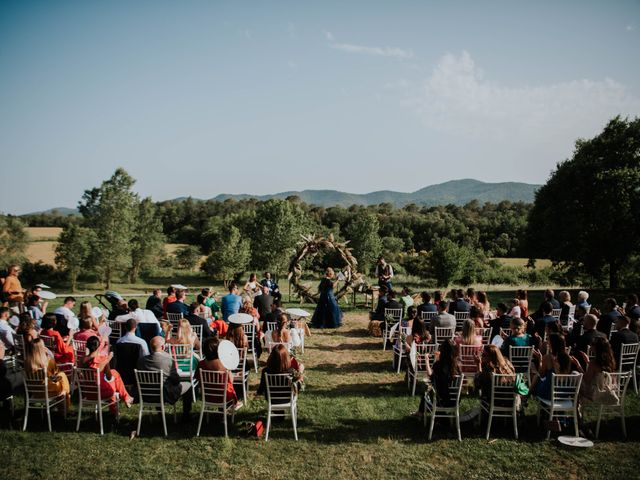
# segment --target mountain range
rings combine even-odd
[[[534,193],[541,185],[513,182],[489,183],[471,179],[461,179],[428,186],[414,192],[400,192],[385,190],[361,194],[348,193],[334,190],[315,190],[289,191],[265,195],[235,194],[220,194],[212,198],[213,201],[224,201],[230,199],[239,200],[253,198],[263,201],[275,198],[285,199],[291,196],[297,196],[305,203],[327,207],[336,205],[347,207],[355,204],[362,205],[376,205],[382,203],[389,203],[397,207],[401,207],[412,203],[421,206],[430,206],[451,204],[463,205],[473,200],[483,203],[487,202],[498,203],[503,201],[532,203],[534,199]],[[32,214],[51,213],[55,211],[62,215],[70,215],[78,213],[77,209],[60,207]],[[183,201],[188,197],[179,197],[172,201]]]

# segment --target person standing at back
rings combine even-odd
[[[387,263],[383,256],[379,256],[375,272],[376,277],[378,277],[378,283],[380,287],[385,286],[389,292],[392,290],[392,284],[391,280],[394,275],[393,269],[391,265]]]
[[[19,268],[17,265],[10,265],[8,268],[8,273],[2,286],[3,300],[7,302],[11,306],[24,302],[24,291],[18,278]]]
[[[273,303],[274,299],[270,292],[268,285],[262,285],[262,294],[258,295],[254,298],[253,305],[257,310],[259,315],[260,320],[264,322],[267,316],[271,311],[271,307]]]

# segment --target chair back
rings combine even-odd
[[[292,375],[287,373],[283,374],[266,374],[267,399],[270,405],[273,404],[288,403],[292,401],[294,396],[294,392],[292,386]]]
[[[242,325],[243,329],[248,341],[248,351],[249,353],[253,353],[254,344],[255,330],[255,326],[253,322],[250,323],[244,324]]]
[[[571,405],[575,405],[577,401],[581,382],[583,376],[581,373],[567,374],[558,374],[552,373],[551,398],[552,403],[565,402],[572,402]]]
[[[516,375],[510,374],[501,374],[491,373],[491,401],[494,406],[499,405],[503,407],[511,403],[511,408],[513,408],[517,397],[516,398],[515,389]]]
[[[183,314],[181,313],[167,313],[167,320],[169,320],[173,325],[174,321],[176,323],[180,321],[183,317]]]
[[[529,379],[530,368],[533,352],[533,346],[515,346],[511,345],[509,348],[509,358],[517,374],[518,373],[527,373],[527,382]]]
[[[611,379],[611,385],[614,392],[618,398],[618,405],[624,402],[625,395],[628,387],[632,378],[632,372],[626,371],[627,372],[608,373]]]
[[[618,331],[616,327],[613,325],[612,324],[609,334],[609,339],[610,341],[614,333],[616,333]]]
[[[238,366],[234,369],[232,371],[234,378],[238,375],[241,375],[243,379],[246,371],[246,367],[247,347],[243,348],[238,348],[239,357],[239,361]]]
[[[431,319],[432,319],[438,315],[438,312],[428,312],[422,311],[420,315],[420,317],[424,322],[427,329],[430,325]]]
[[[482,338],[482,344],[487,346],[490,342],[491,338],[491,334],[492,328],[490,327],[486,327],[488,328],[477,328],[475,329],[476,335],[480,335]]]
[[[26,369],[23,373],[24,382],[27,401],[31,398],[44,399],[48,399],[48,381],[46,381],[46,376],[45,369],[43,368],[33,372],[27,372]]]
[[[509,328],[502,328],[499,330],[507,336],[507,337],[511,336],[512,332],[513,331]]]
[[[449,398],[454,400],[456,406],[458,406],[460,402],[461,391],[464,384],[464,375],[458,375],[453,378],[451,383],[448,388],[449,390]],[[434,395],[434,404],[437,408],[437,401],[438,395]],[[437,394],[437,389],[435,385],[433,387]],[[445,407],[439,407],[442,408],[447,408]]]
[[[40,335],[45,345],[51,352],[55,353],[56,349],[56,341],[55,337],[44,335]]]
[[[476,359],[478,353],[482,350],[483,346],[473,345],[467,345],[459,344],[459,357],[461,372],[465,374],[474,374],[479,372],[479,368]]]
[[[135,369],[141,354],[141,345],[130,343],[117,343],[114,347],[114,354],[117,371],[118,371],[125,385],[131,385],[135,384]]]
[[[435,343],[439,345],[443,340],[448,339],[452,339],[454,335],[454,328],[448,327],[435,327]]]
[[[469,312],[462,311],[455,311],[454,314],[455,319],[458,320],[464,320],[469,319]]]
[[[557,320],[559,319],[562,311],[562,309],[552,309],[551,316],[552,316]]]
[[[227,393],[228,371],[216,371],[200,369],[199,371],[200,379],[200,386],[202,394],[202,402],[209,405],[213,404],[215,405],[226,406],[227,402]]]
[[[115,344],[119,340],[122,335],[122,328],[123,324],[114,320],[107,320],[108,325],[111,329],[111,333],[109,335],[109,340],[111,344]]]
[[[178,368],[184,372],[193,373],[193,346],[190,344],[171,344],[167,343],[165,346],[165,351],[170,354],[172,358],[176,361]]]
[[[74,355],[76,366],[79,366],[83,364],[84,357],[86,356],[86,341],[72,339],[72,344],[74,351]]]
[[[399,322],[402,318],[402,308],[386,308],[384,309],[384,313],[385,319],[387,316],[391,316],[393,318],[394,322]]]
[[[152,405],[161,405],[164,401],[163,384],[164,380],[162,371],[149,371],[134,369],[138,391],[138,396],[142,409],[142,404],[145,403]]]
[[[79,394],[83,400],[101,402],[101,390],[100,386],[101,378],[99,370],[96,368],[75,368],[75,373],[76,385],[79,391]]]
[[[638,353],[640,349],[640,343],[636,343],[632,344],[622,344],[621,346],[618,371],[623,372],[630,371],[635,372],[636,370],[637,359]]]
[[[421,372],[426,371],[427,367],[427,362],[430,367],[432,367],[435,360],[435,355],[438,348],[438,344],[431,344],[421,343],[416,345],[416,363],[415,368],[416,372]],[[429,355],[428,360],[427,359],[427,354]]]
[[[278,322],[267,321],[267,331],[273,331],[277,330]]]

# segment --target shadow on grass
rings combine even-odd
[[[309,369],[313,371],[319,371],[329,373],[341,374],[352,373],[370,373],[374,372],[385,373],[391,373],[389,367],[391,362],[360,362],[356,363],[349,363],[340,365],[331,363],[326,363],[315,365]]]
[[[336,345],[314,345],[304,348],[310,350],[315,349],[321,351],[346,351],[363,350],[367,351],[378,350],[382,351],[381,345],[376,343],[343,343]]]

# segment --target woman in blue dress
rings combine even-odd
[[[336,328],[342,325],[342,313],[338,305],[334,292],[334,288],[337,282],[334,278],[335,275],[333,269],[329,267],[325,272],[325,276],[322,280],[319,286],[320,297],[312,319],[311,326],[318,328]]]

